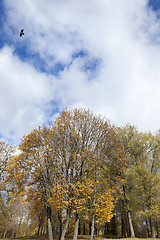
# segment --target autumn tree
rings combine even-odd
[[[11,160],[8,169],[9,176],[8,177],[8,181],[14,181],[15,186],[15,196],[22,196],[27,197],[27,200],[34,199],[35,204],[39,204],[40,201],[45,208],[48,221],[48,229],[50,240],[54,239],[52,235],[51,218],[51,209],[50,205],[48,201],[52,194],[52,188],[53,188],[52,184],[54,181],[54,165],[52,161],[53,158],[49,149],[51,148],[51,143],[50,139],[51,135],[51,130],[47,127],[43,127],[45,128],[40,128],[34,131],[28,135],[24,137],[19,147],[20,153]]]
[[[74,215],[76,220],[73,239],[77,239],[79,221],[84,212],[89,211],[92,215],[92,234],[94,230],[95,217],[100,220],[107,221],[111,219],[114,206],[115,195],[116,191],[120,191],[122,182],[122,173],[124,169],[125,156],[123,147],[120,136],[116,127],[112,125],[109,121],[94,114],[89,110],[81,109],[65,109],[55,121],[52,126],[44,127],[40,127],[23,138],[19,147],[20,153],[11,160],[8,167],[8,182],[14,182],[15,188],[14,197],[19,196],[23,196],[27,201],[31,203],[33,213],[41,212],[45,208],[48,225],[49,239],[53,240],[52,229],[52,218],[54,213],[58,215],[61,236],[61,240],[63,240],[67,231],[70,218]]]
[[[138,213],[138,219],[145,222],[146,224],[146,228],[148,235],[148,237],[155,237],[155,228],[157,232],[157,237],[159,234],[158,220],[159,212],[159,208],[160,200],[159,202],[160,182],[160,172],[159,174],[160,166],[160,144],[159,146],[160,140],[160,136],[159,132],[155,135],[154,135],[150,133],[146,134],[146,140],[148,144],[148,147],[143,159],[141,162],[130,171],[128,173],[132,182],[134,182],[134,187],[133,192],[135,201],[136,201],[139,206],[137,213]]]
[[[126,236],[130,234],[133,238],[135,236],[131,214],[134,219],[134,223],[141,220],[142,224],[146,223],[146,229],[149,237],[154,237],[155,235],[154,226],[157,230],[157,217],[155,217],[158,207],[159,202],[158,198],[160,185],[159,184],[159,132],[155,135],[148,133],[139,132],[137,128],[128,124],[122,130],[122,136],[126,153],[128,160],[127,169],[124,175],[125,181],[123,188],[123,194],[120,201],[121,205],[121,213],[122,235]],[[125,227],[128,226],[128,229]]]
[[[128,124],[120,130],[122,135],[122,138],[126,155],[127,158],[126,171],[123,176],[125,180],[125,182],[123,186],[123,194],[121,195],[121,199],[119,202],[121,206],[121,227],[122,233],[120,234],[125,237],[130,236],[133,238],[135,237],[135,233],[132,220],[132,193],[134,186],[131,182],[130,179],[130,175],[128,174],[129,170],[132,171],[134,167],[138,165],[144,158],[147,148],[147,142],[145,133],[139,132],[137,128],[129,124]]]
[[[7,205],[9,191],[10,187],[6,184],[4,182],[7,173],[6,172],[6,168],[9,161],[11,157],[14,153],[16,149],[14,148],[16,147],[3,141],[0,141],[0,222],[1,220],[0,229],[0,235],[1,233],[2,237],[5,237],[7,232],[10,219],[10,213],[9,209]]]
[[[55,144],[52,145],[56,147],[54,155],[55,157],[57,153],[57,158],[61,166],[61,173],[63,173],[63,183],[64,181],[71,186],[75,186],[78,180],[81,184],[86,178],[94,180],[92,181],[95,189],[93,196],[93,204],[92,208],[95,208],[95,194],[97,193],[97,189],[100,188],[100,184],[96,188],[97,182],[94,177],[98,178],[99,175],[103,175],[103,177],[106,181],[109,193],[109,188],[115,189],[113,188],[119,189],[121,184],[121,174],[123,170],[125,158],[123,146],[120,137],[116,128],[111,125],[109,121],[93,114],[93,113],[88,110],[80,109],[73,109],[62,112],[60,116],[55,122],[53,126],[53,131],[55,134],[54,138]],[[68,205],[69,209],[73,209],[77,211],[76,216],[76,220],[79,221],[78,212],[73,201],[77,201],[75,194],[74,196],[72,187],[70,187],[68,197],[71,204]],[[77,228],[78,224],[76,221],[75,225]],[[92,224],[92,231],[94,227]],[[75,228],[75,234],[77,231]],[[73,239],[76,239],[75,235]],[[108,220],[106,216],[106,221]],[[109,196],[108,199],[109,202]],[[81,207],[82,210],[82,204]]]
[[[9,217],[10,217],[8,209],[6,205],[5,204],[3,197],[0,195],[0,235],[1,237],[5,237],[8,223],[9,223]]]

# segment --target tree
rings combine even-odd
[[[6,172],[6,168],[7,164],[9,161],[11,157],[14,153],[16,149],[15,150],[15,146],[5,143],[7,142],[1,141],[0,142],[0,180],[4,180]]]
[[[7,205],[9,188],[4,182],[4,181],[6,177],[6,168],[9,161],[11,157],[14,153],[16,149],[15,150],[15,146],[5,143],[7,142],[1,141],[0,142],[0,221],[1,219],[0,235],[4,236],[6,235],[10,219],[10,213],[9,209]]]
[[[109,121],[93,114],[90,110],[80,109],[65,109],[55,121],[52,126],[44,127],[40,127],[23,138],[19,147],[20,153],[11,160],[8,167],[8,182],[12,182],[16,185],[14,196],[23,196],[31,204],[33,215],[38,213],[45,209],[49,235],[50,240],[53,239],[51,228],[53,224],[52,217],[56,212],[60,226],[61,240],[64,240],[71,216],[76,216],[74,235],[74,240],[77,239],[79,220],[83,213],[87,211],[92,214],[92,218],[95,222],[95,217],[107,221],[111,218],[114,205],[115,196],[111,193],[120,191],[122,182],[121,176],[124,169],[125,158],[123,145],[117,128],[111,125]],[[104,204],[102,203],[104,198],[107,198]],[[94,226],[91,227],[94,231]]]
[[[55,153],[59,159],[62,167],[61,172],[64,173],[63,178],[67,184],[71,184],[75,185],[76,181],[82,182],[86,177],[93,180],[91,181],[95,182],[94,187],[95,188],[97,184],[97,180],[94,180],[94,175],[103,175],[103,177],[108,183],[108,191],[110,191],[110,188],[119,190],[121,183],[121,174],[124,168],[125,155],[124,154],[123,144],[121,142],[120,136],[117,129],[111,125],[109,121],[93,114],[93,113],[88,110],[80,109],[73,109],[62,112],[62,113],[53,126],[53,129],[55,134],[54,139],[55,143],[54,146],[56,146]],[[76,197],[72,191],[72,186],[70,189],[69,197],[73,196],[76,201]],[[94,195],[98,191],[93,189],[93,209],[94,207],[94,201],[95,196]],[[73,199],[69,209],[75,209]],[[79,221],[78,215],[76,214],[77,221]],[[78,223],[76,222],[75,226],[77,227]],[[96,164],[96,170],[94,169]],[[97,189],[100,188],[100,183],[99,186]],[[94,227],[92,225],[92,230]],[[75,229],[75,234],[77,231]],[[94,217],[94,210],[93,215]]]
[[[123,194],[122,194],[120,202],[122,210],[121,211],[122,236],[126,237],[130,235],[133,239],[135,236],[131,215],[132,209],[132,201],[133,197],[132,193],[135,186],[131,180],[130,177],[129,171],[132,172],[134,167],[138,165],[143,161],[148,145],[148,141],[146,137],[146,134],[138,131],[137,128],[129,124],[128,123],[125,127],[120,130],[121,131],[124,147],[128,161],[127,162],[127,166],[126,171],[124,174],[125,183],[123,186]]]
[[[0,195],[0,234],[3,238],[5,233],[5,232],[7,228],[6,227],[9,221],[9,212],[7,206],[5,205],[3,197]]]
[[[146,136],[148,144],[148,148],[147,150],[144,158],[139,165],[134,168],[130,174],[130,176],[134,179],[135,185],[134,190],[135,198],[138,203],[141,207],[138,213],[139,218],[146,222],[146,226],[149,238],[150,237],[155,237],[155,227],[157,230],[157,235],[159,235],[158,229],[156,225],[157,225],[158,212],[160,201],[159,202],[160,182],[160,172],[159,174],[160,166],[160,146],[159,144],[160,140],[160,136],[159,131],[155,136],[150,133]]]
[[[33,201],[33,196],[38,196],[34,198],[35,203],[41,200],[42,203],[46,210],[48,225],[49,238],[52,240],[53,238],[51,226],[51,208],[48,200],[52,194],[52,183],[54,183],[54,166],[52,162],[52,156],[50,150],[51,141],[50,143],[51,132],[50,128],[44,127],[33,131],[33,132],[23,138],[21,144],[19,145],[19,149],[21,153],[14,157],[10,162],[8,168],[8,182],[13,181],[16,187],[15,190],[15,196],[27,196],[27,200],[30,201],[30,197]]]
[[[134,236],[133,225],[131,218],[131,214],[136,219],[134,221],[136,225],[136,221],[142,221],[138,225],[146,223],[146,229],[148,233],[148,237],[152,236],[153,238],[155,235],[154,226],[156,226],[157,218],[155,216],[158,208],[159,200],[158,198],[160,186],[159,181],[159,166],[160,168],[159,159],[159,143],[160,141],[159,136],[159,132],[155,135],[148,133],[139,132],[134,126],[128,125],[122,129],[122,136],[126,153],[128,160],[127,169],[124,175],[125,183],[123,189],[123,194],[121,200],[122,211],[121,212],[122,220],[122,224],[125,223],[125,226],[129,225],[130,231],[127,232],[127,229],[122,228],[125,232],[121,232],[126,236],[125,231],[128,234],[132,233],[132,237]],[[128,216],[126,219],[126,214]]]

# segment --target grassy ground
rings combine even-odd
[[[44,235],[40,236],[28,237],[10,238],[0,239],[1,240],[48,240],[48,237]],[[81,240],[87,240],[87,239],[89,240],[90,238],[90,236],[78,236],[78,240],[80,239]],[[133,239],[136,240],[156,240],[156,238],[142,238],[144,239],[138,238]],[[134,240],[131,238],[122,238],[120,239],[109,239],[111,240]],[[95,240],[109,240],[106,238],[105,238],[98,236],[100,237],[96,237]],[[67,238],[64,240],[70,240],[73,238],[71,237]],[[57,238],[53,238],[56,240],[57,240]]]
[[[41,238],[34,238],[29,237],[25,238],[7,238],[3,239],[5,238],[1,239],[0,237],[0,240],[15,240],[13,239],[17,240],[15,239],[20,240],[43,240],[41,239],[45,240],[49,240],[48,239],[47,237],[43,238],[45,237]],[[142,239],[138,238],[134,238],[134,240],[151,240],[156,240],[156,238],[144,238]],[[111,239],[114,240],[133,240],[132,238],[122,238],[120,239]],[[106,240],[106,238],[99,238],[101,240]],[[97,238],[94,240],[98,240],[98,238]],[[87,240],[85,239],[80,239],[83,240]],[[66,240],[68,240],[67,238]]]
[[[29,237],[25,238],[7,238],[3,239],[5,238],[1,239],[0,237],[0,240],[15,240],[13,239],[17,240],[15,239],[20,240],[25,240],[23,239],[28,240],[32,240],[30,239],[35,240],[43,240],[41,239],[46,240],[48,240],[48,238],[44,237],[46,238],[32,238]],[[151,240],[156,240],[156,238],[144,238],[142,239],[138,238],[134,238],[134,240]],[[120,239],[111,239],[114,240],[133,240],[132,238],[122,238]],[[106,238],[99,238],[102,240],[106,240]],[[83,240],[87,240],[85,239],[80,239]],[[66,240],[68,240],[67,238]]]

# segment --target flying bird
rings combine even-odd
[[[20,37],[22,37],[23,34],[24,36],[24,29],[21,29],[20,33]]]

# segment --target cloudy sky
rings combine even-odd
[[[143,131],[157,131],[160,127],[160,111],[159,107],[160,99],[160,13],[159,0],[74,0],[0,0],[0,123],[0,137],[12,143],[19,143],[23,135],[28,133],[38,126],[54,120],[57,115],[66,107],[80,107],[89,108],[96,113],[107,117],[110,121],[118,126],[123,126],[128,122],[136,126]],[[19,33],[23,27],[25,35],[20,38]]]

